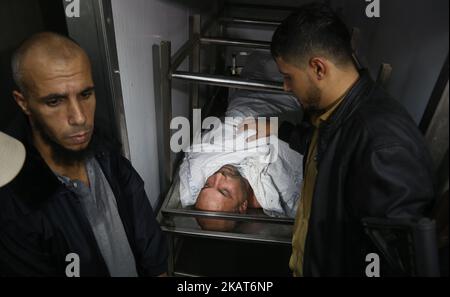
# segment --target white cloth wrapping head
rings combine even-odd
[[[184,158],[179,170],[180,182],[180,200],[183,207],[195,204],[199,193],[204,186],[206,180],[223,166],[229,164],[235,166],[243,177],[247,179],[254,192],[255,196],[266,214],[272,216],[281,216],[294,217],[300,194],[300,187],[302,180],[302,155],[290,149],[288,145],[274,136],[262,139],[248,143],[244,140],[257,131],[250,131],[237,133],[237,126],[243,119],[236,119],[232,121],[225,121],[221,127],[217,127],[204,135],[200,144],[192,145]]]

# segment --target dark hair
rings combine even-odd
[[[302,6],[295,12],[288,16],[276,30],[272,38],[271,49],[271,53],[275,58],[280,57],[289,62],[298,66],[302,66],[314,55],[323,55],[332,61],[337,65],[347,65],[352,62],[352,57],[351,40],[349,32],[346,26],[332,10],[329,6],[321,3],[311,3]]]

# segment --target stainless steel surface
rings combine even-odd
[[[164,205],[164,196],[166,195],[166,191],[170,184],[166,176],[165,169],[166,171],[165,156],[165,144],[164,135],[165,133],[163,107],[163,103],[164,99],[162,91],[163,86],[162,79],[163,79],[162,75],[163,69],[161,69],[161,47],[157,45],[153,45],[152,50],[154,89],[155,105],[156,127],[157,138],[158,160],[159,185],[160,189],[160,199],[162,199]],[[161,212],[159,212],[158,217],[158,221],[162,220],[161,219]],[[169,72],[166,69],[165,73]],[[167,77],[164,78],[167,80]]]
[[[170,77],[171,45],[170,41],[162,41],[160,47],[160,94],[159,99],[161,109],[159,110],[160,114],[158,115],[160,118],[161,124],[159,128],[161,137],[159,141],[161,141],[160,149],[158,153],[160,157],[160,170],[162,182],[162,193],[166,193],[172,181],[172,165],[171,158],[170,139],[171,133],[170,126],[170,122],[172,118],[172,96],[171,81]]]
[[[200,39],[198,35],[193,35],[186,43],[182,45],[179,49],[173,56],[171,60],[172,61],[171,66],[171,72],[175,72],[183,61],[192,53],[194,47],[198,44]]]
[[[107,72],[112,94],[112,101],[117,124],[119,129],[119,137],[122,144],[122,150],[125,157],[129,159],[131,158],[130,148],[129,144],[127,128],[123,98],[122,93],[121,81],[117,51],[112,9],[110,1],[102,0],[99,4],[99,9],[101,20],[100,24],[102,27],[102,32],[106,32],[102,36],[104,40],[108,71]]]
[[[220,22],[225,23],[242,24],[253,25],[272,26],[278,26],[282,23],[279,21],[268,20],[256,19],[247,18],[227,17],[223,17],[219,19]]]
[[[201,276],[193,274],[180,272],[175,272],[174,271],[173,276],[178,277],[190,277],[192,278],[197,277],[201,277]]]
[[[270,42],[260,41],[255,40],[233,39],[226,38],[210,37],[201,37],[199,41],[203,44],[214,44],[228,46],[233,46],[246,47],[260,49],[264,49],[269,50],[270,48]]]
[[[189,57],[189,71],[196,73],[200,72],[200,44],[196,41]],[[201,32],[201,19],[200,15],[193,15],[195,16],[190,16],[189,21],[190,28],[189,33],[189,38],[195,40],[197,36],[199,36]],[[199,108],[199,84],[191,84],[190,89],[190,119],[192,123],[192,110]]]
[[[203,212],[187,208],[182,208],[179,198],[179,181],[178,174],[174,175],[170,160],[169,138],[170,134],[169,120],[171,119],[171,113],[162,112],[163,122],[161,130],[164,134],[164,142],[162,150],[164,172],[160,175],[168,182],[175,178],[162,204],[159,214],[161,228],[169,235],[170,247],[169,271],[171,275],[177,274],[175,265],[177,252],[181,249],[176,239],[187,236],[222,239],[235,241],[264,243],[271,244],[291,245],[293,218],[275,218],[267,216],[260,209],[260,213],[251,213],[243,215],[226,213]],[[190,18],[190,38],[177,52],[171,59],[170,52],[170,42],[161,42],[159,68],[160,76],[160,92],[161,110],[171,110],[171,79],[178,79],[190,81],[195,83],[191,90],[191,108],[199,107],[198,96],[198,84],[237,88],[243,89],[281,93],[285,93],[282,83],[262,81],[252,81],[240,78],[206,74],[200,74],[200,44],[206,44],[245,47],[261,49],[270,49],[270,43],[252,40],[243,40],[208,37],[203,37],[217,23],[219,35],[223,30],[223,23],[217,22],[218,18],[208,21],[204,27],[200,29],[201,19],[194,16]],[[234,220],[238,223],[232,232],[222,232],[202,230],[196,220],[197,217],[207,217]],[[188,55],[190,59],[189,71],[176,71]],[[259,25],[275,25],[275,23],[260,21]],[[183,276],[192,276],[188,273],[182,273]],[[246,21],[243,19],[234,21]],[[221,60],[219,54],[217,60]]]
[[[230,2],[226,2],[226,5],[229,6],[244,8],[257,9],[275,10],[290,11],[294,11],[298,9],[298,7],[292,6],[288,6],[270,5],[252,4],[248,3]]]
[[[198,74],[180,71],[178,71],[171,74],[172,79],[179,79],[212,85],[242,89],[272,92],[283,93],[288,94],[283,90],[283,86],[281,83],[262,81],[251,81],[246,79],[231,77],[216,75],[202,74]]]
[[[172,185],[166,197],[160,212],[162,218],[161,223],[162,229],[170,234],[195,236],[257,242],[289,244],[291,243],[292,230],[294,222],[292,218],[278,218],[265,215],[261,209],[249,209],[248,214],[241,214],[219,213],[198,211],[190,208],[183,208],[180,201],[180,195],[179,190],[180,180],[178,174],[176,174]],[[230,219],[237,222],[237,227],[230,232],[222,232],[202,230],[195,219],[198,217],[206,217]]]
[[[202,27],[200,33],[201,36],[205,36],[207,34],[214,28],[217,23],[218,18],[219,18],[222,13],[219,8],[214,9],[217,11],[212,17],[207,20]]]
[[[265,243],[272,244],[280,244],[291,245],[291,237],[281,238],[277,238],[269,237],[266,235],[249,234],[229,233],[213,231],[209,231],[197,230],[179,227],[172,227],[161,225],[162,230],[171,234],[185,236],[207,237],[214,239],[223,239],[240,241],[251,242]]]
[[[291,218],[283,218],[279,217],[277,218],[259,214],[251,215],[253,214],[240,214],[236,213],[216,212],[201,211],[192,209],[185,208],[171,209],[167,208],[163,208],[161,213],[168,215],[190,216],[193,217],[205,217],[219,219],[217,218],[253,222],[267,222],[281,224],[285,224],[292,225],[295,221]]]
[[[75,18],[66,17],[67,25],[69,36],[79,43],[87,53],[90,58],[92,67],[92,71],[95,83],[97,103],[96,118],[98,126],[104,126],[106,132],[110,137],[119,139],[122,144],[122,149],[125,156],[129,158],[130,154],[121,85],[120,74],[114,72],[119,69],[114,30],[114,25],[110,1],[104,0],[87,0],[85,1],[80,1],[80,16]],[[64,8],[71,3],[63,1]]]
[[[172,182],[172,171],[173,173],[171,158],[170,139],[171,133],[170,126],[170,122],[172,118],[172,96],[171,81],[167,70],[170,69],[171,47],[171,43],[162,41],[161,44],[161,68],[165,70],[161,73],[162,77],[162,95],[163,100],[162,104],[163,110],[163,117],[164,147],[164,161],[166,170],[165,177],[168,180],[169,184]]]

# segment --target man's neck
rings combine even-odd
[[[322,97],[322,109],[326,109],[331,106],[347,94],[354,84],[358,81],[360,76],[358,71],[353,67],[345,70],[339,71],[340,73],[336,75],[337,79],[332,83],[330,83],[329,87],[325,90],[323,90]]]
[[[57,162],[52,156],[52,150],[50,146],[43,140],[41,136],[36,133],[33,133],[33,141],[34,145],[47,165],[48,165],[51,170],[59,175],[67,177],[73,180],[77,179],[80,180],[88,185],[89,184],[87,176],[86,167],[85,162],[75,162],[72,164],[62,164],[61,162]]]

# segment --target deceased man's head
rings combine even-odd
[[[208,178],[203,188],[200,192],[195,205],[196,210],[215,212],[246,213],[248,205],[248,201],[253,192],[248,182],[233,165],[225,165]],[[235,226],[236,222],[232,220],[220,219],[197,218],[197,220],[202,229],[217,231],[231,231]]]

